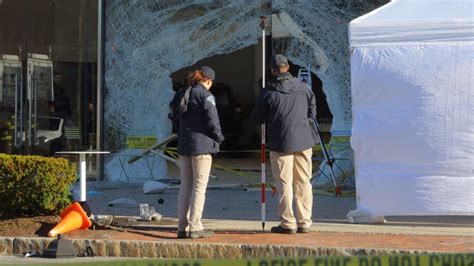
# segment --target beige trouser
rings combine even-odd
[[[180,164],[181,182],[178,199],[178,231],[185,231],[188,226],[191,232],[203,230],[202,220],[202,214],[204,206],[206,189],[209,178],[210,171],[212,163],[212,159],[211,155],[185,156],[180,155]]]
[[[310,182],[312,169],[312,148],[299,152],[284,153],[274,152],[270,152],[271,166],[279,198],[278,212],[280,217],[281,226],[288,229],[305,228],[309,228],[312,223],[311,217],[312,215],[312,207],[313,201],[312,186]],[[293,212],[293,195],[296,203],[296,220]]]

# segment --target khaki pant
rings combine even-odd
[[[310,182],[312,170],[312,148],[299,152],[286,153],[270,152],[271,166],[279,198],[278,212],[280,217],[281,226],[288,229],[305,228],[309,228],[312,223],[311,217],[312,215],[312,207],[313,201],[312,186]],[[293,212],[293,197],[295,198],[296,208],[296,220]]]
[[[211,167],[212,163],[212,159],[211,155],[185,156],[180,156],[180,164],[181,184],[178,199],[178,231],[185,231],[188,226],[190,232],[203,230],[203,227],[201,219],[205,201],[205,195]]]

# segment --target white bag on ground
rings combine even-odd
[[[148,181],[143,184],[144,195],[145,194],[160,194],[165,192],[169,187],[168,185],[158,181]]]
[[[368,224],[386,223],[384,216],[373,216],[369,213],[364,211],[358,210],[353,210],[348,212],[347,216],[348,220],[349,223],[353,223]]]
[[[138,206],[138,203],[134,200],[129,198],[123,197],[124,198],[119,198],[109,202],[108,205],[110,207],[119,207],[132,208]]]

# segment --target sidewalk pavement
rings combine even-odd
[[[400,222],[381,225],[369,225],[334,223],[314,223],[310,233],[286,235],[269,233],[270,227],[279,224],[274,221],[266,223],[266,231],[262,233],[260,221],[236,220],[204,220],[204,227],[215,230],[215,236],[207,239],[176,239],[176,219],[163,217],[160,221],[148,222],[132,222],[135,217],[115,217],[119,223],[111,226],[88,230],[78,230],[65,234],[65,238],[72,240],[80,255],[87,247],[91,247],[95,255],[101,257],[158,258],[215,259],[263,258],[294,257],[372,255],[416,253],[474,253],[474,227],[470,226],[422,225]],[[53,239],[52,238],[15,236],[0,238],[0,265],[2,261],[13,262],[34,262],[29,259],[3,257],[35,251],[43,251]],[[130,222],[126,226],[119,221]]]
[[[72,239],[80,251],[87,245],[91,245],[97,256],[167,258],[236,258],[298,256],[386,254],[415,252],[474,253],[474,216],[386,217],[389,223],[376,225],[348,224],[345,215],[356,206],[355,197],[335,197],[316,194],[314,199],[312,232],[305,234],[283,235],[269,233],[271,227],[278,225],[277,198],[271,196],[271,192],[267,193],[267,214],[266,231],[262,232],[260,217],[260,191],[256,189],[237,187],[234,179],[210,181],[204,213],[204,227],[217,231],[215,236],[208,239],[176,239],[176,218],[176,210],[178,189],[172,188],[162,194],[144,195],[141,184],[127,183],[88,183],[88,201],[95,215],[114,215],[117,219],[130,220],[139,214],[138,203],[147,203],[154,206],[157,212],[166,217],[157,222],[131,222],[121,228],[117,225],[95,230],[79,230],[66,234],[66,238]],[[43,250],[52,239],[22,236],[0,238],[0,256],[20,254],[34,250]],[[123,197],[134,200],[136,204],[128,206],[110,206],[108,202]]]
[[[151,241],[171,241],[195,243],[207,243],[227,245],[239,244],[248,245],[281,246],[287,246],[311,248],[332,248],[346,250],[384,250],[394,252],[402,251],[468,253],[474,252],[474,227],[460,227],[418,226],[410,223],[402,223],[386,225],[372,225],[325,223],[315,223],[312,227],[312,232],[305,234],[295,234],[291,235],[275,234],[269,232],[271,226],[277,226],[278,222],[267,222],[265,232],[262,232],[260,221],[224,220],[204,220],[205,227],[217,231],[213,238],[192,240],[188,239],[176,239],[176,219],[163,218],[162,221],[152,224],[144,222],[125,228],[112,227],[116,230],[105,231],[100,230],[101,234],[94,234],[94,230],[73,232],[65,236],[72,238],[81,238],[88,237],[93,239]]]
[[[389,223],[377,225],[347,224],[345,215],[356,206],[354,197],[335,197],[320,195],[315,195],[312,232],[305,234],[283,235],[269,233],[271,227],[278,225],[277,200],[268,191],[266,232],[262,232],[260,217],[260,192],[256,190],[229,186],[225,187],[221,184],[208,188],[204,217],[205,227],[216,231],[215,237],[207,239],[176,239],[176,218],[164,218],[157,222],[133,222],[133,216],[139,215],[138,203],[147,203],[154,206],[157,211],[165,217],[176,217],[177,189],[170,189],[163,194],[144,195],[141,184],[105,183],[89,183],[88,188],[88,201],[95,215],[113,215],[119,220],[130,221],[120,228],[117,223],[111,227],[94,230],[76,231],[66,234],[66,238],[73,239],[76,246],[81,250],[87,245],[91,245],[97,256],[167,258],[236,258],[298,256],[385,254],[417,252],[474,253],[474,217],[470,216],[458,217],[454,216],[410,217],[386,217]],[[33,238],[25,236],[0,239],[0,254],[8,255],[44,249],[52,239],[48,238]],[[137,202],[128,206],[110,206],[108,202],[125,196]]]
[[[347,212],[355,208],[355,197],[338,197],[315,195],[315,202],[313,208],[313,218],[315,222],[312,227],[313,232],[308,234],[286,235],[277,235],[268,233],[271,227],[277,225],[278,217],[277,212],[277,200],[268,192],[266,233],[262,233],[260,218],[259,191],[250,189],[228,188],[208,189],[204,217],[205,227],[216,230],[217,234],[213,238],[201,240],[175,240],[177,220],[170,218],[164,218],[157,224],[149,225],[145,223],[120,231],[108,231],[103,239],[123,240],[168,241],[227,244],[239,244],[297,246],[314,248],[323,247],[358,249],[379,249],[411,251],[460,252],[474,252],[474,217],[460,216],[435,216],[427,217],[423,216],[387,217],[388,224],[376,225],[348,224],[345,216]],[[139,203],[148,203],[155,206],[156,210],[165,217],[176,217],[176,206],[177,190],[171,189],[162,194],[146,195],[142,193],[141,185],[127,184],[105,184],[90,187],[103,194],[88,198],[92,209],[95,214],[106,214],[118,216],[137,216],[139,212],[138,206],[124,207],[120,208],[108,206],[106,202],[125,195]],[[164,204],[156,204],[159,199],[163,200]]]
[[[71,239],[80,254],[89,246],[97,257],[160,258],[217,259],[266,258],[292,257],[375,255],[390,255],[410,253],[474,253],[474,231],[472,227],[450,227],[420,226],[404,224],[392,225],[362,225],[319,223],[313,224],[311,233],[286,235],[269,233],[270,226],[276,226],[278,222],[268,222],[266,231],[262,233],[259,221],[225,220],[205,220],[205,227],[216,230],[214,237],[206,239],[176,239],[176,219],[164,218],[160,221],[150,224],[146,222],[126,227],[112,227],[108,229],[103,228],[96,230],[77,230],[66,234],[65,239]],[[42,252],[53,239],[49,238],[29,237],[0,238],[0,264],[19,263],[57,262],[53,260],[11,257],[36,250]],[[107,261],[110,259],[95,258],[91,259],[78,258],[70,262]]]

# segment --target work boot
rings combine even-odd
[[[202,238],[209,238],[213,236],[214,234],[215,233],[211,230],[200,230],[202,231],[198,231],[190,232],[189,234],[189,238],[193,239]]]
[[[271,229],[271,233],[288,234],[294,234],[296,233],[296,229],[289,229],[285,228],[280,225],[276,227],[272,227]]]
[[[310,228],[306,228],[298,227],[297,229],[297,233],[309,233],[311,231]]]
[[[178,231],[177,236],[178,239],[184,239],[188,237],[186,231]]]

